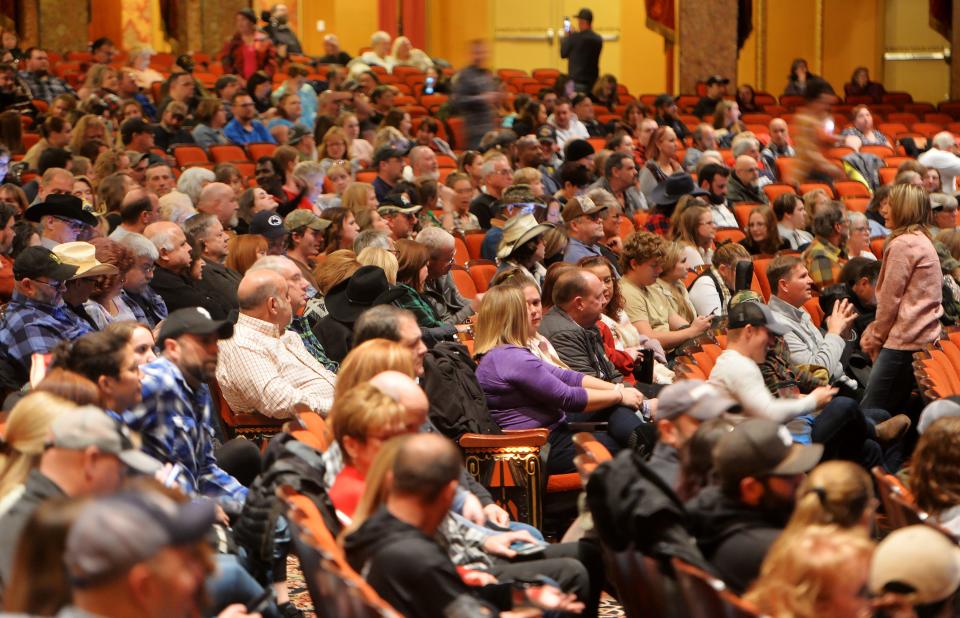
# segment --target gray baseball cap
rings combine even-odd
[[[180,503],[156,491],[127,491],[93,501],[82,509],[67,536],[64,559],[72,587],[80,588],[89,587],[108,582],[127,571],[135,565],[151,558],[164,548],[194,543],[202,540],[216,519],[216,505],[212,500],[204,499]]]
[[[739,403],[733,399],[725,396],[714,386],[701,380],[684,380],[664,387],[658,395],[656,419],[671,420],[684,414],[698,421],[704,421],[720,417],[724,413],[737,411],[740,407]]]
[[[111,418],[99,408],[90,405],[80,407],[70,413],[59,416],[54,422],[51,428],[52,433],[51,446],[71,450],[83,450],[93,446],[103,452],[115,455],[126,465],[132,469],[143,474],[153,474],[161,468],[160,462],[135,447],[131,434],[127,428]]]

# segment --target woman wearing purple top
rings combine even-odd
[[[539,303],[526,303],[522,287],[504,285],[491,288],[483,297],[477,319],[475,353],[480,359],[477,371],[477,378],[485,394],[488,406],[494,419],[503,429],[549,428],[551,449],[546,469],[549,474],[560,474],[574,471],[572,433],[566,423],[566,413],[592,412],[620,404],[637,409],[641,406],[642,396],[638,391],[553,365],[538,358],[525,346],[535,333],[541,317]],[[605,433],[597,437],[615,451],[618,447]]]

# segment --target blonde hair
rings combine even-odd
[[[685,247],[681,242],[675,241],[665,241],[662,262],[662,272],[661,279],[669,292],[673,299],[673,305],[679,315],[690,324],[696,317],[695,312],[691,311],[690,303],[678,286],[683,286],[683,281],[675,282],[668,282],[662,279],[663,275],[671,271],[684,259]]]
[[[416,377],[410,350],[396,342],[380,338],[375,338],[364,342],[352,349],[344,359],[337,374],[334,399],[336,400],[357,385],[364,382],[385,371],[397,371],[412,378]]]
[[[498,286],[489,290],[482,299],[477,316],[474,350],[475,355],[479,356],[501,345],[511,345],[525,347],[530,337],[530,324],[525,300],[521,288],[512,286]]]
[[[343,439],[348,436],[365,443],[371,431],[393,428],[399,429],[403,424],[404,408],[398,402],[367,382],[363,382],[356,385],[335,397],[334,403],[327,418],[335,438],[341,449],[345,461],[350,462],[350,457],[343,444]],[[409,360],[409,352],[405,353]]]
[[[516,170],[513,175],[513,184],[522,184],[533,185],[542,181],[542,175],[540,171],[531,167],[524,167]]]
[[[873,484],[869,474],[859,466],[850,462],[837,460],[820,464],[805,478],[798,489],[795,507],[785,531],[792,531],[813,525],[835,525],[845,528],[857,527],[863,520],[863,515],[871,507],[874,497]]]
[[[673,218],[675,223],[673,235],[674,239],[695,247],[699,246],[697,235],[700,219],[705,214],[711,212],[705,204],[689,200],[683,210],[675,213]]]
[[[744,598],[762,612],[775,618],[812,617],[824,612],[833,601],[836,583],[852,576],[851,569],[857,569],[865,576],[875,544],[864,534],[833,526],[814,525],[799,530],[790,536],[784,532],[767,553],[759,577]]]
[[[364,182],[352,182],[344,191],[341,197],[341,203],[342,207],[349,209],[356,215],[358,211],[369,208],[367,201],[369,191],[374,191],[372,184]]]
[[[62,414],[74,409],[75,405],[65,399],[43,392],[32,392],[18,401],[9,414],[0,445],[0,497],[5,496],[15,487],[25,481],[29,472],[38,466],[52,423]]]
[[[399,266],[396,256],[384,249],[377,247],[365,247],[357,256],[357,261],[364,266],[376,266],[382,269],[386,276],[388,282],[392,285],[396,285],[397,274]]]
[[[356,255],[352,250],[341,249],[328,254],[315,268],[313,273],[319,288],[319,292],[325,296],[334,286],[353,275],[362,265],[356,260]]]
[[[923,188],[913,185],[902,184],[893,186],[890,192],[889,207],[893,225],[887,242],[900,235],[917,231],[921,231],[929,237],[929,233],[926,226],[931,220],[931,212],[928,195]]]

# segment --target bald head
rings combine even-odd
[[[415,177],[420,177],[424,176],[431,177],[435,177],[438,170],[438,166],[435,153],[429,147],[425,146],[417,146],[410,150],[410,163],[412,171]]]
[[[450,440],[437,434],[428,433],[414,436],[405,441],[399,450],[393,468],[393,481],[390,498],[399,497],[407,497],[416,498],[425,505],[437,502],[448,502],[436,505],[448,510],[460,473],[461,463],[460,453]]]
[[[50,168],[45,171],[40,180],[37,197],[39,201],[43,201],[48,195],[55,194],[72,194],[74,179],[73,175],[65,169],[61,168]]]
[[[757,160],[748,155],[740,155],[735,159],[734,170],[734,174],[744,186],[754,186],[759,177]]]
[[[426,422],[429,405],[428,399],[423,391],[412,378],[400,372],[394,371],[386,371],[378,374],[369,380],[370,384],[399,403],[405,410],[405,423],[410,430],[417,430]]]
[[[224,228],[228,229],[236,226],[238,222],[237,212],[239,205],[236,194],[230,186],[224,183],[213,182],[208,184],[201,190],[197,205],[197,210],[203,213],[217,216]]]
[[[789,136],[787,123],[782,118],[775,118],[770,122],[769,127],[770,140],[772,144],[781,147],[786,147],[788,144],[788,140]]]
[[[248,271],[239,284],[237,293],[241,314],[276,325],[282,332],[289,324],[292,314],[287,296],[287,281],[283,276],[273,270],[265,269],[261,269],[253,271]]]

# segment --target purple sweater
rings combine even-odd
[[[565,420],[567,411],[578,412],[583,410],[587,403],[586,389],[582,388],[583,373],[559,368],[541,360],[525,348],[511,345],[502,345],[485,354],[479,364],[476,374],[478,381],[485,394],[488,406],[494,420],[504,429],[520,429],[544,427],[552,429]]]

